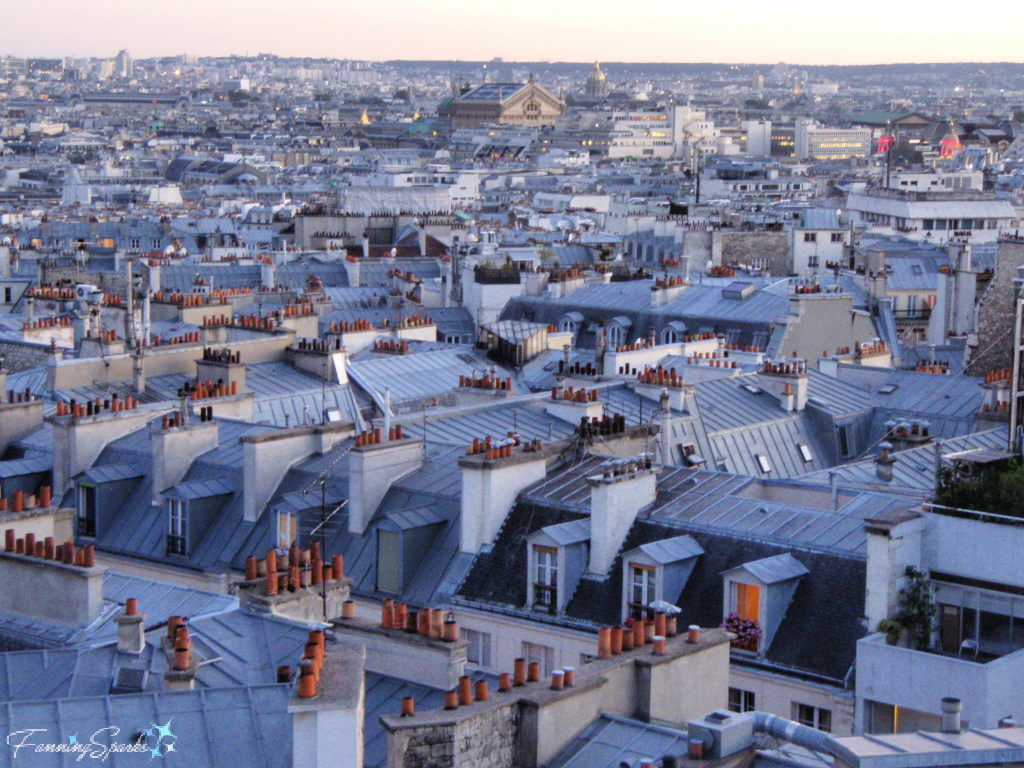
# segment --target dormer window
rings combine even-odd
[[[656,567],[647,565],[634,563],[630,563],[630,591],[629,612],[631,618],[646,618],[650,611],[649,607],[656,599]]]
[[[723,573],[724,581],[724,601],[723,610],[725,627],[737,635],[737,639],[733,641],[733,648],[763,654],[770,646],[787,610],[800,581],[810,571],[791,554],[784,554],[749,562]]]
[[[704,550],[690,535],[676,537],[647,543],[622,555],[623,569],[623,618],[653,618],[652,605],[660,601],[672,603],[678,600],[697,560]]]
[[[168,527],[166,551],[168,555],[179,555],[183,556],[187,554],[187,502],[176,499],[167,499]]]
[[[97,502],[97,489],[95,485],[90,483],[78,483],[78,492],[77,535],[91,538],[96,536]]]
[[[558,602],[557,587],[558,565],[558,552],[556,548],[538,545],[533,546],[533,609],[556,613]]]

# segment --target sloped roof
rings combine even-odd
[[[802,577],[809,572],[807,568],[789,552],[746,563],[724,573],[729,574],[744,570],[765,584],[769,585]]]

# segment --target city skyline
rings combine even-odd
[[[842,8],[815,5],[806,0],[791,4],[784,15],[771,6],[746,0],[732,6],[727,19],[714,7],[676,9],[660,14],[655,25],[648,16],[625,16],[619,5],[603,0],[587,3],[571,0],[553,8],[536,0],[523,0],[516,14],[485,5],[473,7],[457,0],[441,0],[428,8],[409,0],[396,0],[384,13],[379,6],[344,7],[324,0],[312,0],[299,15],[280,20],[280,7],[265,0],[242,4],[229,0],[211,3],[183,0],[173,17],[147,8],[128,15],[109,0],[98,2],[95,15],[105,21],[85,38],[79,25],[61,20],[75,18],[71,4],[65,0],[44,6],[20,4],[8,10],[6,33],[0,33],[0,51],[10,55],[44,57],[70,56],[111,57],[125,47],[138,59],[186,53],[201,56],[273,54],[278,56],[370,60],[488,60],[496,56],[512,61],[704,62],[730,64],[757,64],[781,60],[807,66],[936,62],[940,60],[987,63],[1023,61],[1013,31],[1024,18],[1024,9],[1008,9],[998,26],[972,38],[963,38],[960,27],[938,13],[926,18],[909,7],[886,8],[886,18],[852,23]],[[393,27],[394,18],[417,34],[411,38]],[[159,35],[146,35],[145,28],[159,29]],[[951,51],[956,55],[945,57],[935,53]]]

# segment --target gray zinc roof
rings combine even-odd
[[[801,577],[810,571],[790,553],[785,553],[779,555],[743,564],[740,568],[733,569],[725,573],[732,573],[739,570],[745,570],[763,583],[768,585]]]

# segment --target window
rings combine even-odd
[[[575,324],[572,319],[567,318],[563,318],[560,322],[559,328],[561,332],[575,333]]]
[[[665,328],[662,333],[662,344],[674,344],[678,342],[678,337],[676,331],[672,328]]]
[[[378,591],[396,594],[400,591],[400,574],[399,567],[400,559],[399,532],[377,529],[377,587]]]
[[[923,229],[930,230],[935,228],[935,219],[923,219]]]
[[[827,733],[831,733],[831,711],[827,709],[815,707],[813,706],[794,702],[792,709],[792,719],[797,722],[803,725],[820,730]]]
[[[831,243],[840,243],[844,241],[844,233],[839,232],[831,233]]]
[[[173,499],[167,501],[169,515],[167,541],[167,554],[182,555],[187,554],[187,515],[186,502]]]
[[[469,629],[462,629],[462,638],[467,641],[467,661],[482,667],[491,667],[491,646],[492,638],[491,634]]]
[[[140,249],[140,238],[130,238],[130,249]]]
[[[851,456],[851,449],[849,435],[849,425],[840,425],[838,428],[838,438],[840,455],[845,458]]]
[[[283,512],[277,511],[277,528],[276,547],[279,549],[286,549],[295,544],[297,545],[297,517]]]
[[[557,606],[557,549],[550,547],[535,545],[533,549],[534,559],[534,608],[544,609],[552,613],[556,612]]]
[[[759,621],[759,606],[760,586],[739,582],[731,582],[731,613],[735,613],[741,618],[752,621]]]
[[[624,344],[624,331],[622,327],[617,324],[610,324],[607,328],[607,344],[611,347],[616,347]]]
[[[768,458],[763,454],[754,454],[759,468],[764,475],[770,473],[772,469]]]
[[[528,664],[536,662],[540,664],[542,678],[550,675],[554,668],[554,649],[550,647],[539,644],[523,641],[521,657],[527,660]]]
[[[819,260],[817,255],[812,255],[808,257],[808,267],[813,268],[817,268],[819,265]]]
[[[4,287],[4,301],[8,304],[12,302],[12,291],[11,287]]]
[[[631,563],[630,568],[629,601],[629,613],[632,618],[638,618],[645,617],[649,605],[655,601],[656,570],[653,566]]]
[[[740,713],[755,711],[755,696],[754,692],[744,690],[730,687],[728,691],[728,707],[729,711]]]
[[[78,523],[77,532],[79,536],[95,537],[96,533],[97,498],[97,489],[93,484],[80,483],[78,487]]]
[[[803,460],[803,461],[808,463],[813,461],[813,456],[810,451],[809,446],[805,443],[798,444],[798,449]]]
[[[804,242],[812,243],[816,242],[817,233],[813,232],[804,233]]]

